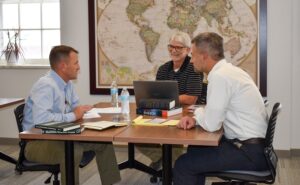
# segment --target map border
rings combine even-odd
[[[96,22],[97,18],[96,5],[96,0],[88,0],[88,12],[89,34],[89,58],[90,80],[90,94],[100,94],[105,95],[110,94],[110,90],[108,86],[103,87],[98,85],[98,75],[97,71],[98,65],[97,60],[97,55],[98,47],[97,49]],[[258,86],[263,97],[267,97],[267,0],[257,0],[257,4],[259,1],[258,11],[259,23],[258,28],[259,26],[258,53],[258,74],[257,72],[258,78]],[[132,86],[128,88],[130,93],[132,96],[134,93]],[[120,89],[121,91],[120,86],[119,91],[120,93]]]

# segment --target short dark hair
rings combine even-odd
[[[72,52],[78,53],[78,51],[73,48],[69,46],[63,45],[57,45],[59,46],[54,46],[51,50],[49,56],[50,65],[52,69],[55,69],[57,64],[64,58],[66,58],[70,56],[68,55]]]
[[[196,47],[207,52],[214,60],[218,61],[224,58],[223,39],[221,36],[216,33],[212,32],[204,32],[206,33],[201,33],[192,39],[192,43],[195,44]]]

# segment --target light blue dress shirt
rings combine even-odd
[[[76,120],[75,114],[72,112],[74,108],[78,106],[79,102],[79,99],[74,90],[74,87],[71,81],[66,83],[55,71],[51,70],[50,69],[49,73],[39,79],[34,85],[26,102],[24,110],[24,115],[23,126],[24,130],[28,130],[34,127],[35,124],[53,121],[66,122],[71,122]]]

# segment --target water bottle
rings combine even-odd
[[[114,80],[111,85],[110,89],[111,99],[111,103],[112,107],[118,107],[118,89],[116,81]]]
[[[130,114],[129,99],[130,96],[128,91],[127,88],[124,87],[121,93],[121,110],[123,118],[124,121],[126,122],[130,122]]]

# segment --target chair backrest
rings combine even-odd
[[[277,122],[277,118],[282,107],[280,103],[275,103],[272,110],[271,114],[269,118],[268,126],[266,134],[266,147],[272,147],[275,130],[276,122]]]
[[[264,103],[265,107],[268,107],[269,106],[269,102],[268,99],[264,99]]]
[[[276,174],[276,170],[278,158],[273,148],[273,140],[275,131],[276,121],[277,123],[277,118],[280,112],[282,107],[280,103],[275,103],[272,110],[271,114],[269,118],[268,126],[266,134],[266,144],[265,151],[264,151],[267,161],[267,162],[273,178],[271,182],[272,184],[275,180]]]
[[[25,105],[26,104],[20,104],[19,106],[14,109],[14,112],[18,128],[19,133],[20,132],[23,132],[23,127],[22,123],[24,115],[23,113]]]

